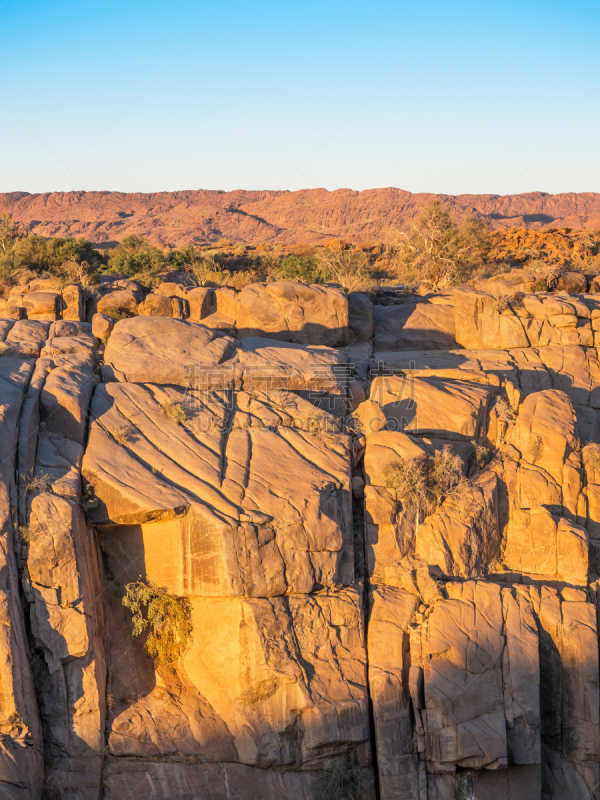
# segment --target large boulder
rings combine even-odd
[[[455,333],[454,308],[452,304],[423,301],[419,302],[410,302],[400,305],[376,306],[374,313],[374,348],[379,351],[410,349],[431,350],[454,349],[457,345]]]
[[[528,347],[530,343],[520,316],[516,315],[510,307],[502,310],[494,296],[468,288],[460,287],[454,290],[455,308],[456,340],[461,347],[469,349],[495,349]]]
[[[105,351],[105,374],[108,379],[138,383],[151,382],[187,386],[201,374],[205,375],[233,354],[234,340],[224,335],[196,323],[159,317],[138,317],[119,321],[112,332]],[[217,384],[220,374],[217,369],[214,373],[214,379]]]
[[[477,279],[470,282],[473,287],[483,292],[497,297],[510,296],[517,292],[521,292],[528,293],[533,291],[533,287],[535,283],[540,277],[540,273],[530,272],[520,269],[514,269],[507,273],[498,274],[486,279]]]
[[[353,292],[348,295],[348,310],[350,334],[350,338],[351,342],[370,342],[373,338],[373,315],[374,309],[373,304],[366,294],[358,292]]]
[[[341,290],[329,287],[311,286],[290,282],[276,282],[269,284],[250,284],[230,299],[226,305],[217,299],[217,311],[234,318],[239,337],[257,336],[310,345],[344,346],[349,343],[350,337],[348,318],[348,298]],[[218,290],[215,294],[219,295],[224,290]]]
[[[557,289],[571,294],[585,293],[588,288],[588,282],[586,276],[579,272],[562,272],[558,280],[558,284]]]

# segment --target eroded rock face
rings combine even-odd
[[[374,303],[362,294],[347,298],[338,290],[287,284],[211,290],[166,283],[150,294],[125,279],[99,287],[92,322],[84,322],[81,295],[35,285],[12,300],[28,317],[0,319],[5,349],[0,360],[3,538],[0,794],[9,798],[95,800],[131,798],[208,798],[250,800],[322,800],[353,775],[352,800],[393,800],[516,800],[599,800],[600,740],[597,599],[600,582],[600,364],[594,343],[597,309],[592,295],[525,293],[507,301],[497,285]],[[172,595],[188,598],[193,631],[176,662],[156,663],[132,631],[132,614],[123,604],[124,588],[141,577]],[[116,322],[97,308],[116,309],[121,302],[132,316]]]
[[[315,410],[309,402],[278,390],[270,403],[265,393],[232,393],[230,405],[215,393],[207,400],[204,394],[156,385],[115,384],[98,387],[91,405],[91,430],[83,468],[84,477],[93,486],[99,505],[89,518],[101,526],[127,525],[127,531],[113,533],[133,560],[144,558],[147,575],[159,585],[167,585],[174,593],[203,596],[275,596],[289,592],[311,592],[319,586],[350,585],[354,580],[354,562],[348,437],[335,432],[335,420],[322,412],[315,420],[324,430],[312,433],[310,416]],[[175,403],[188,412],[185,425],[172,421],[160,407],[166,403]],[[162,551],[151,567],[152,541],[162,541]]]

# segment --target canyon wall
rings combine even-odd
[[[351,800],[587,800],[600,797],[600,719],[597,604],[600,584],[600,303],[595,294],[514,292],[515,274],[469,287],[423,295],[391,290],[375,298],[293,283],[255,284],[238,291],[164,284],[151,293],[131,281],[108,278],[93,290],[38,280],[14,290],[0,308],[2,416],[2,618],[0,795],[15,800],[146,800],[314,800],[347,797]],[[147,650],[147,632],[134,637],[132,613],[123,602],[127,586],[140,581],[188,602],[192,631],[176,659],[162,661]],[[457,477],[433,502],[431,494],[444,463]]]

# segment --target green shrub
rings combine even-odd
[[[358,800],[373,780],[371,772],[367,769],[352,761],[349,757],[344,757],[331,769],[323,772],[314,780],[314,794],[315,800]]]
[[[92,484],[87,484],[86,488],[82,495],[82,509],[86,515],[99,507],[99,501],[96,497],[94,487]]]
[[[4,212],[0,221],[0,252],[4,253],[9,252],[13,248],[15,244],[22,236],[19,223],[14,221],[11,213]]]
[[[155,666],[172,664],[182,656],[192,635],[193,625],[191,618],[191,604],[188,597],[169,594],[165,588],[161,588],[141,576],[137,581],[126,585],[122,604],[132,612],[132,636],[136,637],[149,630],[143,649],[154,659]]]
[[[473,448],[471,456],[472,462],[480,469],[484,468],[490,461],[492,457],[491,449],[479,444],[475,441],[471,442]]]
[[[52,273],[55,268],[60,267],[66,262],[80,262],[85,261],[91,264],[99,264],[103,259],[102,255],[95,249],[91,243],[82,238],[77,239],[73,237],[48,239],[37,235],[22,237],[14,244],[13,251],[15,260],[37,272],[48,271]]]
[[[109,316],[116,322],[123,319],[129,318],[130,315],[125,311],[116,307],[112,306],[106,310],[101,312]]]
[[[36,529],[35,524],[29,523],[19,527],[18,531],[20,539],[23,544],[29,544],[34,533],[35,535]]]
[[[456,780],[456,784],[454,792],[454,796],[455,800],[475,800],[474,789],[475,774],[471,770],[458,774]]]
[[[545,278],[541,277],[534,282],[532,288],[532,292],[547,292],[547,287]]]
[[[85,272],[87,284],[93,282],[97,268],[104,263],[105,257],[87,239],[71,237],[47,239],[40,235],[22,236],[17,226],[9,215],[5,215],[0,225],[0,279],[7,282],[12,282],[24,271],[32,272],[31,277],[43,274],[56,276],[64,281]],[[72,265],[65,270],[67,264]]]
[[[326,266],[313,256],[305,256],[291,255],[282,258],[279,266],[275,268],[272,274],[275,280],[297,280],[307,284],[322,284],[327,282],[329,276]]]
[[[122,274],[130,278],[135,276],[139,273],[143,274],[160,272],[165,266],[165,256],[161,250],[148,242],[142,237],[131,235],[124,238],[122,242],[108,253],[108,263],[103,272],[107,274]]]

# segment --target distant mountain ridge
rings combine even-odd
[[[528,227],[536,229],[561,227],[600,229],[600,193],[566,193],[553,195],[541,192],[513,195],[453,195],[414,193],[390,187],[363,191],[312,189],[296,191],[230,191],[194,190],[148,193],[126,193],[106,191],[33,194],[18,192],[0,194],[0,212],[10,211],[26,231],[48,237],[65,236],[82,236],[99,245],[120,241],[129,234],[139,235],[162,247],[214,243],[223,238],[247,244],[266,242],[285,244],[316,242],[336,238],[355,242],[377,241],[391,227],[406,229],[422,207],[435,198],[449,205],[458,216],[478,215],[489,220],[494,228]]]

